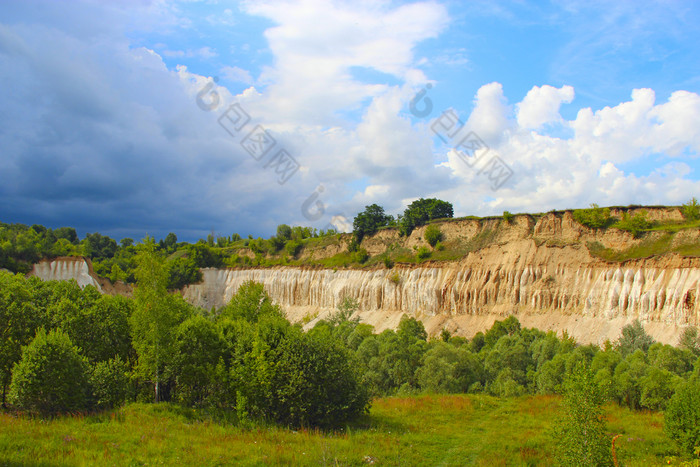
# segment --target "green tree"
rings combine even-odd
[[[133,345],[138,356],[137,371],[139,375],[152,383],[154,388],[154,400],[158,403],[161,399],[161,385],[164,379],[164,375],[173,353],[173,336],[177,325],[184,320],[183,307],[176,303],[176,298],[167,293],[168,273],[164,260],[155,253],[155,244],[149,240],[137,257],[137,268],[135,273],[137,282],[134,293],[135,308],[130,320]]]
[[[425,240],[429,243],[431,247],[435,247],[437,243],[443,240],[443,235],[440,229],[437,225],[432,224],[427,226],[424,232],[424,236]]]
[[[391,216],[385,214],[383,207],[373,203],[372,205],[366,206],[364,211],[358,214],[353,221],[353,231],[355,239],[359,244],[365,236],[372,235],[377,232],[380,227],[386,226],[391,223]]]
[[[679,386],[677,390],[670,400],[667,408],[665,412],[665,430],[669,437],[674,440],[685,454],[691,456],[697,456],[697,449],[700,448],[700,379],[695,377]]]
[[[175,399],[187,405],[206,405],[215,384],[216,366],[222,356],[223,344],[214,323],[200,315],[194,315],[179,325],[175,333],[173,351],[173,356],[171,372],[175,383]]]
[[[573,211],[574,220],[587,227],[595,229],[600,229],[608,227],[612,221],[609,208],[600,208],[597,204],[593,203],[589,209],[578,209]]]
[[[564,383],[564,394],[565,414],[558,424],[555,431],[560,451],[559,459],[563,465],[580,466],[612,466],[611,441],[606,435],[605,425],[602,410],[603,396],[595,383],[593,373],[582,363],[578,363]]]
[[[20,275],[16,276],[4,271],[0,271],[0,382],[2,386],[2,405],[5,406],[7,392],[11,379],[13,366],[19,361],[22,353],[22,347],[31,342],[39,326],[43,324],[42,311],[36,304],[27,280]]]
[[[690,221],[694,221],[700,219],[700,205],[694,196],[691,200],[683,204],[682,209],[683,216]]]
[[[646,333],[639,320],[635,320],[634,322],[623,327],[620,337],[617,342],[617,346],[623,356],[623,357],[633,353],[639,349],[646,353],[650,347],[654,342],[653,338]]]
[[[68,336],[62,330],[52,330],[48,334],[41,328],[30,344],[23,348],[21,360],[14,366],[9,398],[15,406],[33,413],[44,415],[81,411],[87,408],[88,395],[87,364]]]
[[[292,230],[290,226],[286,224],[281,224],[277,226],[277,229],[276,234],[277,238],[283,239],[285,241],[290,240],[292,236]]]
[[[279,317],[285,317],[279,306],[273,304],[271,299],[265,290],[263,284],[252,281],[245,281],[239,288],[228,304],[219,310],[220,317],[236,320],[236,319],[242,319],[252,323],[257,323],[262,316],[273,315]]]
[[[696,356],[700,356],[700,337],[698,334],[698,330],[696,326],[691,326],[684,329],[682,334],[679,339],[678,346],[683,349],[686,349],[691,352]]]
[[[399,225],[399,231],[401,235],[410,235],[414,228],[426,224],[429,220],[444,218],[453,218],[453,208],[451,203],[434,198],[426,199],[420,198],[409,205],[401,218]]]
[[[113,359],[99,362],[93,367],[89,373],[89,386],[91,390],[91,405],[97,409],[102,410],[115,408],[123,404],[127,397],[130,387],[129,369],[126,363],[117,356]]]

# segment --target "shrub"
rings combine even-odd
[[[579,363],[574,368],[571,374],[564,382],[564,402],[566,410],[564,417],[560,420],[556,428],[556,434],[559,445],[561,464],[574,466],[585,465],[607,466],[613,464],[610,447],[610,441],[606,435],[605,426],[602,409],[603,397],[596,384],[592,373],[583,363]]]
[[[68,336],[61,329],[51,331],[47,334],[44,330],[40,329],[31,343],[24,347],[20,361],[14,366],[10,392],[10,400],[16,406],[29,412],[44,415],[81,411],[87,408],[87,397],[88,387],[86,362]]]
[[[291,240],[286,243],[285,248],[286,252],[292,257],[296,257],[301,250],[302,246],[301,242],[297,240]]]
[[[511,224],[515,216],[511,213],[508,211],[504,211],[503,214],[504,221],[508,223],[509,224]]]
[[[623,213],[622,218],[619,222],[614,225],[617,229],[628,231],[634,235],[632,236],[638,237],[641,232],[650,228],[653,226],[653,222],[647,219],[647,210],[642,210],[631,216],[627,212]]]
[[[354,260],[359,263],[362,264],[366,262],[369,258],[369,255],[366,249],[362,248],[361,248],[356,252],[354,254]]]
[[[389,275],[389,280],[396,285],[398,285],[400,282],[400,277],[398,273],[399,272],[394,272],[390,277]]]
[[[92,391],[91,405],[98,409],[108,409],[119,407],[126,399],[129,390],[130,380],[128,373],[128,366],[118,357],[112,360],[97,363],[90,373],[90,387]]]
[[[394,267],[394,263],[388,256],[383,259],[384,266],[388,269],[392,269]]]
[[[700,219],[700,205],[694,196],[691,200],[683,204],[682,209],[682,213],[685,218],[690,221],[694,221]]]
[[[665,430],[668,436],[676,442],[681,450],[688,455],[694,455],[696,448],[700,447],[700,380],[694,378],[680,386],[672,397],[665,412]]]
[[[416,255],[419,260],[427,259],[431,256],[431,252],[428,248],[424,247],[420,247],[417,251]]]
[[[608,227],[612,221],[609,208],[601,208],[596,204],[591,204],[591,209],[582,209],[574,210],[573,215],[574,219],[579,223],[590,228],[599,229]]]
[[[424,239],[429,243],[431,247],[435,247],[435,246],[439,241],[443,240],[443,235],[440,229],[437,225],[432,224],[427,226],[424,233]]]

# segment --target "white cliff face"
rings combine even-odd
[[[263,283],[270,296],[285,309],[293,320],[314,316],[323,317],[334,311],[345,296],[357,299],[360,305],[360,317],[380,330],[396,326],[403,313],[424,320],[429,332],[438,332],[444,327],[461,335],[472,335],[489,327],[494,320],[515,313],[524,325],[545,329],[566,330],[581,341],[596,342],[617,338],[622,327],[635,319],[642,321],[654,337],[665,342],[676,343],[682,325],[698,325],[700,312],[696,298],[700,292],[700,268],[599,267],[593,266],[551,268],[532,266],[510,268],[498,266],[490,268],[472,267],[467,262],[447,263],[437,267],[402,268],[371,270],[309,270],[290,268],[238,270],[204,269],[202,283],[186,287],[182,294],[189,302],[207,308],[224,306],[244,281],[252,280]]]
[[[359,318],[374,326],[377,332],[397,326],[404,313],[422,320],[431,336],[445,328],[454,334],[469,337],[490,327],[494,320],[515,314],[523,326],[568,333],[582,343],[598,343],[619,338],[622,327],[638,318],[654,339],[675,345],[684,326],[700,324],[700,258],[686,258],[672,254],[620,263],[608,262],[592,256],[586,246],[594,241],[606,248],[621,250],[635,246],[644,241],[619,230],[596,231],[585,228],[574,221],[570,213],[559,215],[549,213],[535,222],[530,216],[518,216],[511,225],[497,219],[461,220],[440,224],[447,241],[467,244],[480,235],[491,235],[489,242],[467,254],[459,261],[396,266],[392,269],[316,269],[289,267],[258,269],[203,269],[203,282],[185,287],[181,293],[190,303],[207,309],[224,306],[244,282],[251,280],[262,283],[274,301],[281,305],[292,321],[304,321],[308,327],[335,311],[345,297],[357,299],[360,305]],[[44,279],[76,279],[81,286],[92,284],[102,290],[88,263],[82,258],[62,258],[35,265],[33,274]],[[380,254],[398,242],[407,248],[424,244],[422,228],[417,228],[410,237],[399,238],[395,232],[384,230],[362,242],[372,256]],[[327,257],[339,252],[339,245],[331,245],[330,249],[305,252],[308,258]],[[687,242],[700,242],[700,230],[689,230],[675,236]],[[675,218],[681,215],[672,209],[657,209],[649,215],[661,218]],[[127,286],[117,288],[101,280],[108,293],[130,293]]]
[[[73,258],[67,257],[65,258],[60,258],[50,261],[43,261],[34,265],[33,269],[29,275],[38,277],[43,280],[70,280],[75,279],[78,285],[82,288],[88,285],[92,285],[102,292],[102,288],[99,283],[92,274],[90,266],[86,260],[82,258]]]

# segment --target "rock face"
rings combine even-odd
[[[270,294],[287,312],[292,320],[313,318],[308,325],[334,311],[345,297],[355,298],[360,303],[360,318],[380,330],[396,327],[403,313],[422,319],[431,334],[446,328],[456,334],[469,336],[488,327],[496,320],[515,313],[523,325],[568,332],[580,341],[600,343],[606,339],[616,340],[622,327],[637,318],[658,341],[676,343],[681,326],[698,324],[699,310],[696,298],[700,292],[700,268],[649,268],[643,264],[621,267],[537,265],[521,267],[501,264],[486,267],[466,261],[434,267],[403,268],[372,270],[306,270],[295,268],[236,270],[205,269],[203,283],[186,287],[183,293],[188,301],[207,308],[224,305],[245,281],[252,280],[263,283]]]
[[[684,326],[700,324],[700,259],[671,254],[621,263],[607,262],[591,255],[587,246],[594,242],[605,248],[623,250],[665,234],[648,234],[645,240],[636,239],[626,232],[613,229],[604,232],[587,229],[574,221],[570,213],[550,213],[535,221],[531,216],[517,216],[512,225],[498,219],[452,221],[440,225],[446,241],[473,246],[459,261],[398,264],[393,269],[323,269],[288,267],[249,269],[203,269],[203,282],[185,287],[182,295],[191,303],[206,308],[223,306],[246,280],[262,282],[271,297],[284,308],[291,320],[305,322],[307,327],[333,312],[346,296],[357,299],[360,305],[359,317],[379,331],[397,326],[403,313],[421,319],[431,335],[446,328],[454,334],[468,337],[491,326],[494,320],[515,314],[524,326],[569,333],[581,343],[600,343],[617,339],[623,326],[638,318],[654,339],[675,345]],[[99,285],[85,260],[69,258],[36,264],[34,274],[44,279],[75,279],[81,284]],[[424,244],[422,227],[401,240],[393,231],[382,231],[362,242],[371,255],[380,254],[398,243],[407,248]],[[687,231],[677,234],[673,241],[698,242],[698,231]],[[650,217],[672,219],[678,217],[677,210],[655,210]],[[339,247],[333,244],[330,251],[308,251],[309,257],[332,256]],[[108,282],[100,288],[111,294]]]
[[[262,282],[272,298],[284,308],[292,320],[303,320],[309,326],[333,312],[345,296],[357,299],[360,305],[359,317],[379,330],[395,328],[404,313],[422,320],[431,335],[446,328],[455,334],[469,337],[490,327],[494,321],[514,313],[525,326],[568,333],[581,342],[598,343],[619,338],[621,328],[638,318],[654,338],[662,342],[676,344],[683,326],[700,324],[700,259],[669,255],[621,263],[607,262],[592,256],[586,245],[594,241],[606,248],[625,249],[639,245],[642,241],[625,232],[613,229],[604,232],[588,229],[575,222],[571,213],[543,215],[536,223],[530,216],[518,216],[511,225],[496,219],[457,221],[440,225],[447,241],[469,242],[492,235],[490,243],[469,253],[459,261],[396,266],[392,269],[340,270],[282,267],[267,269],[204,269],[202,282],[185,288],[182,293],[188,301],[206,308],[224,305],[246,280]],[[371,255],[380,254],[398,241],[394,231],[381,231],[362,243]],[[401,242],[408,247],[424,245],[422,227]],[[650,218],[667,219],[681,218],[676,209],[651,211]],[[696,232],[683,234],[697,241]]]
[[[89,261],[81,257],[63,257],[48,261],[42,261],[34,265],[33,269],[29,275],[38,277],[43,280],[69,280],[74,279],[81,288],[90,285],[94,286],[103,293],[102,286],[93,272]]]

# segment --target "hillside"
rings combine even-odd
[[[206,308],[223,305],[246,279],[262,282],[274,300],[282,305],[291,319],[310,326],[333,311],[346,296],[357,299],[360,305],[359,317],[379,330],[396,327],[404,312],[423,321],[430,335],[447,328],[451,333],[468,337],[491,326],[494,320],[513,314],[526,326],[567,332],[580,341],[597,343],[618,338],[621,327],[638,318],[658,341],[675,344],[684,325],[698,325],[700,282],[700,231],[694,222],[686,222],[678,208],[644,207],[648,224],[644,231],[634,233],[616,228],[593,229],[576,222],[573,211],[553,212],[540,215],[515,215],[509,222],[503,218],[450,219],[437,222],[444,239],[432,250],[424,240],[425,226],[417,228],[407,237],[400,237],[395,229],[384,229],[360,242],[369,257],[361,264],[353,261],[353,253],[346,252],[351,233],[306,240],[295,260],[281,254],[265,256],[268,267],[203,268],[203,281],[184,287],[182,293],[188,301]],[[85,268],[79,260],[58,259],[36,265],[32,273],[46,279],[74,277],[85,282]],[[611,208],[611,217],[635,216],[643,208]],[[248,247],[236,247],[236,256],[256,256]],[[115,290],[108,281],[92,275],[108,292]],[[429,251],[428,258],[419,259],[420,249]],[[128,287],[118,284],[122,293],[128,293]]]

